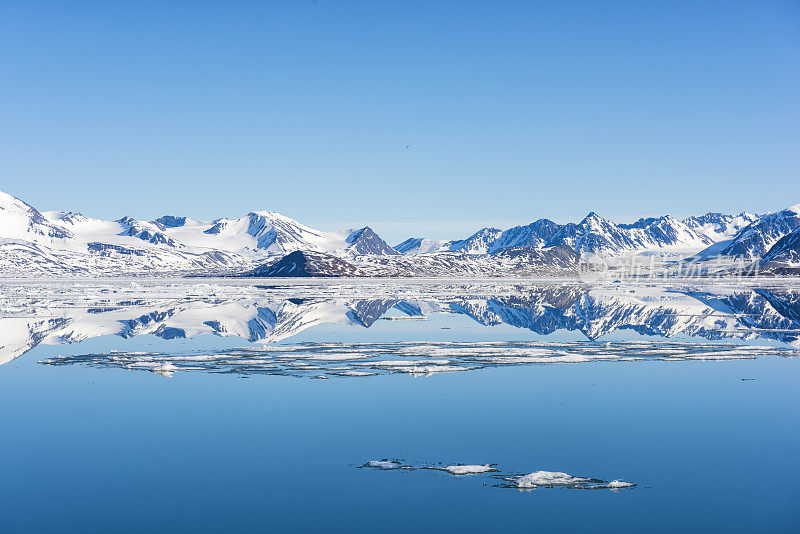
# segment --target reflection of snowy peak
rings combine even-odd
[[[469,296],[470,285],[461,286],[464,297],[428,295],[420,299],[403,300],[383,294],[372,298],[286,298],[264,295],[261,289],[244,286],[229,287],[194,285],[193,297],[161,298],[166,288],[151,291],[149,297],[135,289],[119,288],[117,293],[104,293],[109,297],[104,307],[86,307],[86,303],[95,301],[97,289],[72,290],[68,299],[62,290],[37,299],[2,296],[0,309],[15,311],[13,316],[0,317],[0,365],[41,344],[74,343],[98,336],[115,335],[127,338],[148,334],[165,339],[187,338],[203,334],[240,337],[253,342],[274,342],[287,339],[317,325],[338,324],[369,328],[389,312],[417,317],[435,313],[453,313],[465,315],[484,325],[493,326],[503,324],[544,334],[560,331],[578,331],[593,340],[619,330],[630,330],[646,335],[673,337],[680,334],[713,340],[736,339],[772,339],[798,347],[800,328],[800,290],[784,288],[774,289],[711,286],[679,290],[638,286],[600,287],[577,284],[557,284],[508,286],[501,296]]]
[[[714,340],[772,338],[791,344],[797,343],[800,326],[800,292],[784,290],[750,290],[738,291],[722,290],[700,293],[693,291],[679,292],[639,288],[627,291],[596,289],[586,286],[574,286],[570,288],[542,286],[524,294],[491,298],[485,301],[473,300],[458,301],[450,306],[454,311],[468,315],[484,325],[506,324],[531,330],[540,334],[549,334],[559,330],[581,331],[588,339],[596,339],[618,330],[632,330],[641,334],[671,337],[681,334]]]

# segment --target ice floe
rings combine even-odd
[[[622,489],[635,487],[636,484],[616,479],[608,481],[592,477],[575,476],[564,472],[539,470],[526,474],[520,475],[505,473],[494,464],[454,464],[445,466],[425,464],[414,465],[394,459],[381,459],[368,461],[356,467],[380,470],[396,470],[401,469],[409,471],[422,470],[434,470],[448,473],[457,476],[469,475],[486,476],[498,483],[491,484],[495,487],[514,488],[522,490],[530,490],[541,488],[603,489],[618,491]]]
[[[449,465],[441,469],[455,475],[479,474],[498,471],[489,464],[483,465]]]
[[[385,460],[373,460],[365,462],[361,467],[384,470],[388,470],[399,469],[404,467],[399,461],[391,460]]]
[[[368,377],[387,374],[404,374],[418,377],[513,365],[582,364],[597,362],[631,363],[650,360],[665,361],[717,361],[750,359],[768,355],[788,357],[797,356],[800,352],[795,348],[738,345],[727,343],[697,343],[689,341],[637,342],[618,341],[610,342],[565,342],[543,341],[518,342],[427,342],[360,343],[308,343],[274,346],[265,351],[261,347],[229,349],[215,354],[180,353],[170,354],[114,351],[106,353],[60,356],[45,359],[39,363],[56,366],[78,364],[96,367],[112,367],[130,370],[145,370],[163,373],[173,373],[177,371],[203,371],[212,373],[263,374],[313,378],[321,376],[336,377]]]

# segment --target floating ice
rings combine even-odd
[[[365,462],[361,467],[384,470],[388,470],[399,469],[404,466],[399,462],[394,460],[385,460],[373,460]]]
[[[622,481],[618,480],[609,481],[605,486],[610,489],[615,489],[633,487],[635,486],[635,484]]]
[[[547,341],[513,342],[428,342],[308,343],[263,347],[229,349],[216,354],[167,354],[117,351],[107,353],[52,357],[39,363],[51,365],[82,364],[97,367],[114,367],[131,370],[145,370],[167,372],[197,370],[215,373],[268,374],[312,378],[327,375],[343,377],[365,377],[386,374],[400,374],[423,376],[511,365],[578,364],[592,362],[630,362],[648,360],[670,361],[723,360],[752,359],[762,355],[797,356],[800,351],[788,348],[763,346],[757,347],[724,343],[697,343],[686,341],[652,342],[561,342]]]
[[[515,487],[519,489],[528,490],[543,487],[547,488],[556,487],[563,487],[577,489],[610,489],[616,491],[620,489],[634,487],[636,484],[626,482],[619,480],[615,480],[608,482],[595,478],[575,476],[563,472],[543,471],[537,471],[525,475],[506,477],[505,480],[510,483],[505,487]]]
[[[450,465],[441,469],[455,475],[480,474],[484,473],[498,471],[489,464],[483,465]]]
[[[493,484],[493,486],[530,490],[538,488],[550,488],[559,487],[579,489],[607,489],[615,491],[636,486],[635,484],[616,479],[609,482],[596,478],[575,476],[562,472],[542,470],[523,475],[504,474],[493,464],[454,464],[443,467],[423,464],[417,466],[403,463],[397,460],[382,459],[369,461],[357,467],[368,468],[379,470],[434,470],[443,471],[457,476],[466,475],[481,475],[504,481],[500,484]]]

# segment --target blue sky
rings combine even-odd
[[[394,244],[411,234],[442,238],[460,237],[484,225],[509,226],[545,217],[561,222],[580,219],[589,211],[620,221],[667,213],[680,216],[709,211],[772,211],[800,202],[800,6],[797,2],[366,2],[321,0],[274,2],[0,2],[0,188],[42,209],[73,210],[104,218],[134,217],[148,219],[167,213],[214,219],[266,208],[327,229],[369,224]]]

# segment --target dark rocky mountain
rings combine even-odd
[[[322,277],[367,276],[362,270],[342,259],[332,255],[323,253],[306,251],[293,251],[274,263],[261,266],[242,275],[252,277]]]
[[[796,264],[800,267],[800,227],[780,239],[768,250],[762,259],[763,262],[776,262]]]
[[[165,215],[152,222],[159,225],[163,228],[176,228],[183,227],[186,223],[188,217],[179,217],[175,216]]]
[[[580,255],[571,248],[566,246],[557,245],[552,247],[540,249],[536,249],[521,247],[506,248],[494,256],[499,259],[506,258],[516,260],[523,260],[528,264],[563,268],[568,269],[576,267],[580,260]]]
[[[490,245],[487,251],[491,254],[497,253],[507,248],[520,247],[536,248],[545,246],[555,235],[562,226],[548,219],[540,219],[526,226],[518,226],[502,232]]]
[[[144,223],[129,217],[125,217],[117,221],[122,225],[123,231],[118,235],[134,237],[153,244],[160,245],[165,245],[169,247],[177,248],[182,246],[171,238],[167,236],[163,233],[164,227],[153,223]]]
[[[767,252],[758,263],[758,270],[763,273],[779,275],[800,275],[800,228],[798,228],[777,241]]]
[[[348,236],[346,240],[349,245],[346,250],[355,254],[395,255],[400,253],[390,246],[382,239],[368,226],[365,227],[355,231]]]

